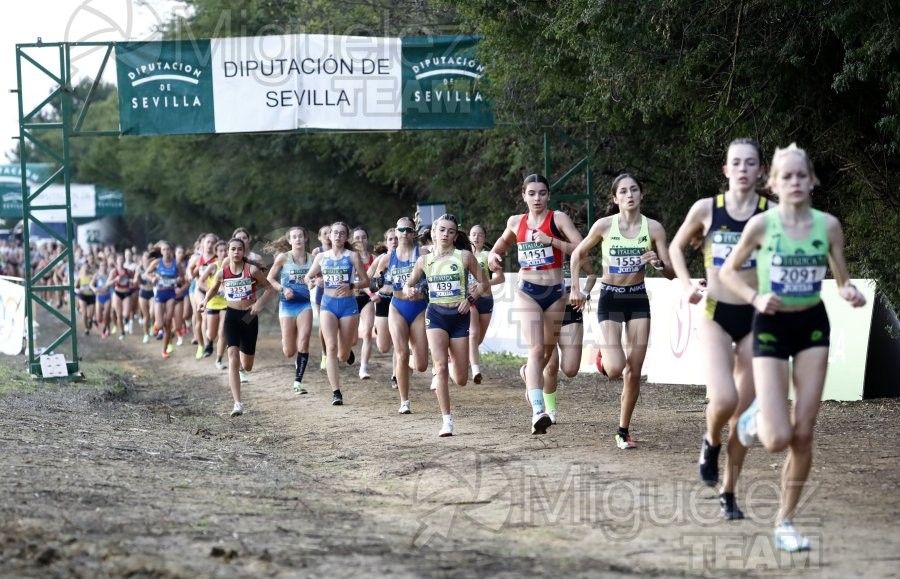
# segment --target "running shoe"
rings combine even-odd
[[[794,552],[810,550],[811,546],[808,538],[797,531],[794,527],[791,521],[786,520],[777,526],[774,532],[774,536],[777,549],[788,552]]]
[[[548,411],[547,413],[550,418],[551,422],[553,425],[557,424],[557,411],[553,410],[555,411]]]
[[[301,382],[295,380],[293,384],[293,388],[296,394],[301,395],[306,394],[308,393],[304,386],[303,386]]]
[[[337,391],[333,391],[333,394],[332,405],[343,405],[343,400],[341,392],[339,390]]]
[[[390,380],[391,386],[394,390],[398,388],[398,383],[396,375],[392,375]]]
[[[598,351],[595,361],[595,363],[599,373],[603,375],[608,377],[607,373],[603,367],[602,362],[602,357],[600,351]]]
[[[453,435],[454,425],[452,418],[445,422],[444,422],[442,427],[439,431],[439,437],[448,437]]]
[[[625,434],[618,432],[615,437],[616,444],[618,448],[624,450],[636,448],[636,444],[631,438],[630,434]]]
[[[737,433],[739,440],[743,446],[748,448],[756,442],[758,433],[757,417],[759,410],[758,400],[754,400],[752,404],[740,415],[737,426]]]
[[[171,354],[165,350],[164,349],[161,353],[162,358],[166,359],[170,358]]]
[[[726,520],[739,520],[744,518],[744,515],[737,505],[734,493],[722,493],[718,496],[723,515]]]
[[[366,380],[370,379],[370,376],[367,365],[363,365],[361,364],[359,372],[359,378],[362,380]]]
[[[203,357],[210,357],[213,353],[214,349],[212,343],[208,343],[204,349],[203,352]]]
[[[327,358],[325,354],[324,353],[321,357],[320,364],[320,370],[326,370],[327,364]]]
[[[172,343],[169,343],[167,347],[166,352],[170,354],[174,352],[174,347]]]
[[[197,351],[195,357],[198,360],[202,359],[204,352],[204,347],[200,345],[197,346]]]
[[[249,376],[247,371],[240,367],[239,371],[239,375],[240,383],[245,383],[249,381]]]
[[[181,346],[183,345],[183,337],[180,333],[179,335],[178,333],[176,341],[176,345],[180,347]]]
[[[143,337],[142,343],[145,344],[149,343],[150,339],[150,335],[145,333]]]
[[[222,370],[226,369],[226,366],[221,358],[217,358],[215,364],[215,365],[218,370]]]
[[[193,345],[200,345],[196,337],[192,338],[190,342],[192,346]]]
[[[710,445],[704,436],[702,442],[701,452],[698,464],[700,480],[706,485],[712,487],[716,485],[719,479],[718,466],[718,460],[721,448],[721,444],[717,446]]]
[[[125,334],[123,333],[119,335],[119,341],[124,341],[125,337]]]
[[[399,410],[399,414],[411,414],[410,402],[411,401],[407,400],[401,403]]]
[[[550,416],[545,412],[541,412],[534,415],[532,421],[532,435],[546,434],[548,428],[552,423]]]
[[[112,335],[116,335],[118,332],[118,327],[117,325],[113,325],[110,330],[110,334]]]
[[[101,333],[101,339],[105,339],[108,338],[109,334],[108,330],[103,330]]]
[[[475,373],[473,377],[473,382],[476,384],[481,384],[483,380],[483,376],[481,372],[480,371],[476,373]]]
[[[239,416],[243,414],[244,408],[242,403],[240,402],[235,402],[234,405],[233,409],[230,414],[231,417]]]
[[[352,366],[356,360],[354,352],[351,350],[348,356],[347,363],[348,366]]]

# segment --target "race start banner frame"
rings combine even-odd
[[[485,67],[476,57],[477,36],[451,36],[412,38],[386,38],[308,34],[277,36],[244,37],[183,41],[124,42],[115,44],[121,131],[123,135],[152,135],[318,131],[386,131],[420,129],[486,129],[494,127],[493,114],[483,92]]]

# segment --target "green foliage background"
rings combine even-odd
[[[900,9],[896,0],[810,2],[801,0],[560,0],[552,3],[517,0],[255,0],[190,0],[190,17],[166,24],[166,36],[179,39],[300,33],[415,36],[471,33],[483,35],[480,58],[486,64],[499,127],[491,131],[363,134],[261,134],[144,138],[99,138],[78,140],[73,156],[77,179],[124,190],[129,208],[127,232],[137,244],[162,236],[188,242],[207,229],[225,234],[240,224],[262,234],[299,222],[312,229],[336,219],[368,226],[373,238],[422,200],[447,200],[468,224],[481,221],[495,237],[509,214],[523,209],[517,193],[523,176],[544,170],[544,133],[553,128],[551,177],[557,178],[583,154],[559,135],[570,135],[583,144],[593,169],[598,207],[604,207],[610,178],[626,169],[644,179],[648,195],[645,212],[663,221],[671,238],[693,201],[723,189],[722,162],[727,144],[736,137],[757,137],[770,157],[774,147],[796,142],[810,152],[823,185],[815,191],[815,205],[842,218],[847,236],[847,254],[853,276],[877,278],[880,290],[895,307],[900,305],[900,276],[893,250],[900,245]],[[106,87],[87,124],[97,129],[118,126],[114,87]],[[574,203],[564,206],[586,228],[584,208]],[[564,192],[584,192],[582,179],[573,181]]]

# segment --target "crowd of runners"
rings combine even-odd
[[[492,320],[492,287],[503,282],[507,250],[514,250],[518,269],[513,315],[529,352],[520,372],[530,413],[531,434],[544,434],[560,419],[557,406],[558,373],[573,377],[580,369],[583,347],[583,315],[599,281],[595,308],[599,323],[597,369],[610,378],[623,378],[623,387],[615,443],[623,451],[637,447],[629,431],[640,390],[640,377],[650,335],[650,307],[644,279],[650,269],[680,284],[691,304],[706,298],[701,330],[706,359],[708,408],[698,467],[700,481],[720,488],[720,502],[725,519],[743,518],[734,494],[746,451],[757,437],[770,452],[789,450],[783,474],[783,498],[774,535],[779,548],[790,551],[809,549],[809,542],[790,522],[811,466],[813,430],[824,383],[831,328],[819,292],[829,264],[842,298],[857,308],[866,300],[849,281],[840,223],[832,216],[811,208],[811,190],[818,183],[807,153],[793,145],[777,150],[767,171],[758,142],[740,138],[728,146],[723,172],[729,183],[725,192],[696,202],[669,246],[662,224],[640,213],[645,191],[637,177],[625,173],[614,179],[609,197],[611,214],[596,221],[584,238],[566,213],[550,209],[550,184],[544,176],[528,175],[520,190],[527,212],[514,214],[489,249],[489,233],[481,224],[462,229],[455,216],[445,213],[424,229],[412,218],[402,216],[372,248],[367,230],[338,222],[318,228],[314,241],[309,230],[298,225],[260,249],[267,257],[253,253],[250,232],[240,227],[227,236],[205,233],[190,248],[160,241],[145,250],[98,247],[77,254],[76,292],[84,334],[154,344],[163,359],[187,341],[196,346],[196,359],[214,358],[216,369],[227,370],[235,417],[244,412],[240,389],[253,370],[260,311],[269,299],[277,299],[283,354],[295,364],[284,386],[306,395],[310,340],[321,341],[320,369],[326,371],[334,405],[343,405],[341,365],[359,363],[359,379],[369,379],[372,352],[392,353],[391,383],[399,396],[399,414],[411,414],[410,373],[429,371],[442,416],[439,437],[454,435],[449,383],[483,382],[478,349]],[[685,254],[691,245],[703,250],[706,276],[702,283],[691,279]],[[719,458],[725,426],[728,430],[724,475],[720,483]],[[599,246],[602,271],[593,271],[590,255]],[[54,269],[47,283],[64,284],[65,271]],[[788,384],[793,381],[794,405],[789,404]]]

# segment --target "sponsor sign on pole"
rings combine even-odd
[[[121,132],[128,135],[192,134],[322,130],[380,130],[464,128],[492,128],[493,117],[480,89],[485,67],[473,56],[478,37],[384,38],[309,34],[298,35],[228,38],[206,40],[116,43],[116,52]]]

